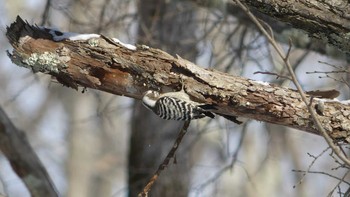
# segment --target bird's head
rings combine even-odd
[[[155,105],[157,100],[158,99],[160,94],[159,93],[159,92],[153,90],[149,90],[145,92],[143,97],[142,100],[143,104],[148,108],[152,109]]]

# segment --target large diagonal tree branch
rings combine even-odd
[[[216,113],[234,116],[240,116],[275,124],[283,125],[320,135],[313,122],[304,103],[301,99],[299,93],[295,90],[270,84],[230,75],[213,70],[207,70],[179,57],[174,57],[165,52],[142,45],[135,47],[124,44],[114,39],[110,39],[104,36],[92,35],[82,35],[68,38],[68,34],[34,26],[28,24],[18,17],[16,21],[7,30],[6,34],[14,49],[13,53],[9,55],[13,62],[21,66],[52,75],[61,83],[75,89],[79,86],[92,88],[137,99],[141,99],[144,92],[149,89],[155,89],[163,92],[180,90],[183,82],[186,92],[196,101],[214,104],[218,107]],[[318,115],[325,129],[334,140],[346,143],[350,142],[350,123],[349,116],[350,106],[339,102],[328,100],[314,99],[313,104],[319,111]]]

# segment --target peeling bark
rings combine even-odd
[[[302,101],[299,94],[296,90],[265,83],[202,68],[180,57],[174,57],[163,51],[143,45],[137,46],[136,50],[129,49],[122,44],[114,42],[109,38],[103,36],[86,40],[68,40],[54,41],[51,34],[43,29],[27,24],[19,18],[8,28],[6,34],[14,48],[13,53],[9,55],[13,62],[18,65],[30,68],[34,71],[38,71],[50,74],[63,84],[76,89],[80,86],[92,88],[141,100],[143,92],[149,89],[153,89],[163,92],[176,91],[181,89],[182,81],[186,91],[195,101],[217,105],[217,113],[235,116],[240,116],[271,123],[287,126],[320,135],[319,131],[315,127],[306,106]],[[336,101],[313,99],[313,106],[318,105],[323,107],[319,117],[324,127],[334,140],[346,143],[350,142],[350,106]],[[49,65],[43,66],[41,61],[28,61],[35,53],[40,56],[46,53],[53,54],[54,60],[47,61]]]

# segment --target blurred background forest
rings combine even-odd
[[[12,23],[18,14],[32,24],[57,28],[63,31],[83,33],[96,33],[118,38],[125,43],[142,44],[161,49],[173,55],[178,55],[206,68],[216,69],[223,72],[294,88],[289,80],[269,75],[253,74],[258,71],[289,75],[282,63],[264,37],[238,8],[223,0],[191,1],[181,0],[60,0],[56,1],[32,0],[0,0],[1,27],[0,44],[0,103],[16,126],[27,134],[31,144],[42,161],[62,196],[82,197],[105,196],[136,196],[159,166],[171,147],[183,123],[162,120],[142,106],[139,101],[90,89],[77,91],[62,86],[48,75],[36,73],[11,63],[5,52],[11,48],[5,36],[6,27]],[[218,117],[212,120],[207,118],[193,121],[176,155],[176,164],[170,163],[152,189],[150,196],[231,196],[325,196],[347,190],[348,185],[342,183],[337,187],[347,170],[339,166],[330,155],[330,151],[322,137],[280,126],[249,120],[241,126]],[[305,72],[338,70],[347,65],[340,53],[315,43],[301,32],[264,16],[258,18],[266,19],[274,31],[276,38],[288,48],[288,37],[292,38],[294,47],[290,57],[296,73],[305,90],[334,89],[341,91],[340,100],[349,99],[349,87],[340,81],[348,77],[347,73],[326,76],[324,73],[310,74]],[[30,195],[22,182],[13,172],[5,156],[0,156],[0,192],[2,196],[24,197]],[[303,177],[304,173],[295,171],[306,171],[310,167],[310,173]]]

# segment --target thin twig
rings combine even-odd
[[[40,26],[44,26],[49,19],[49,15],[51,4],[51,0],[47,0],[46,3],[44,11],[42,15],[42,21],[40,22]]]
[[[336,74],[343,73],[347,73],[350,71],[340,70],[334,70],[332,71],[318,71],[306,72],[306,74]]]
[[[265,71],[258,71],[253,73],[254,74],[263,74],[276,76],[277,80],[279,78],[282,78],[292,80],[290,77],[286,76],[271,72]]]
[[[179,146],[184,136],[187,132],[188,126],[189,128],[190,121],[186,121],[181,129],[175,142],[172,148],[169,152],[165,159],[163,160],[162,164],[160,164],[157,170],[148,182],[144,188],[143,191],[138,194],[139,197],[147,197],[149,192],[151,189],[153,185],[160,175],[163,170],[167,167],[171,159],[174,158],[175,153]]]
[[[232,0],[234,1],[243,9],[252,21],[256,24],[259,29],[266,37],[270,43],[275,49],[278,54],[283,60],[292,78],[292,80],[296,87],[303,101],[307,107],[310,114],[317,128],[325,139],[328,144],[339,158],[345,163],[349,166],[350,166],[350,161],[347,157],[342,154],[339,148],[334,144],[332,139],[325,130],[317,117],[316,113],[313,108],[309,104],[305,94],[301,86],[298,81],[290,63],[289,60],[282,49],[277,43],[271,35],[263,28],[261,24],[255,16],[251,13],[247,7],[240,2],[240,0]]]
[[[283,58],[284,62],[287,61],[289,61],[290,54],[292,47],[292,40],[289,38],[288,42],[289,40],[289,46],[286,56]]]
[[[313,160],[308,167],[309,168],[305,171],[297,170],[291,170],[294,172],[304,172],[301,178],[298,182],[298,183],[293,186],[294,189],[297,185],[300,185],[303,181],[307,174],[308,173],[310,172],[311,167],[315,164],[316,160],[322,156],[327,150],[328,152],[329,147],[326,148],[326,149],[322,151],[319,155],[315,156],[314,156],[309,153],[307,153],[309,156],[313,158]]]
[[[335,189],[339,187],[341,183],[345,182],[345,179],[348,174],[349,174],[350,170],[348,170],[339,181],[336,186],[335,186],[333,190],[331,190],[327,196],[327,197],[331,197],[335,190]]]
[[[327,176],[342,182],[348,185],[350,185],[350,183],[346,181],[342,178],[337,177],[331,174],[321,171],[308,171],[298,170],[294,170],[294,172],[307,173],[316,174],[320,174],[327,175]]]

